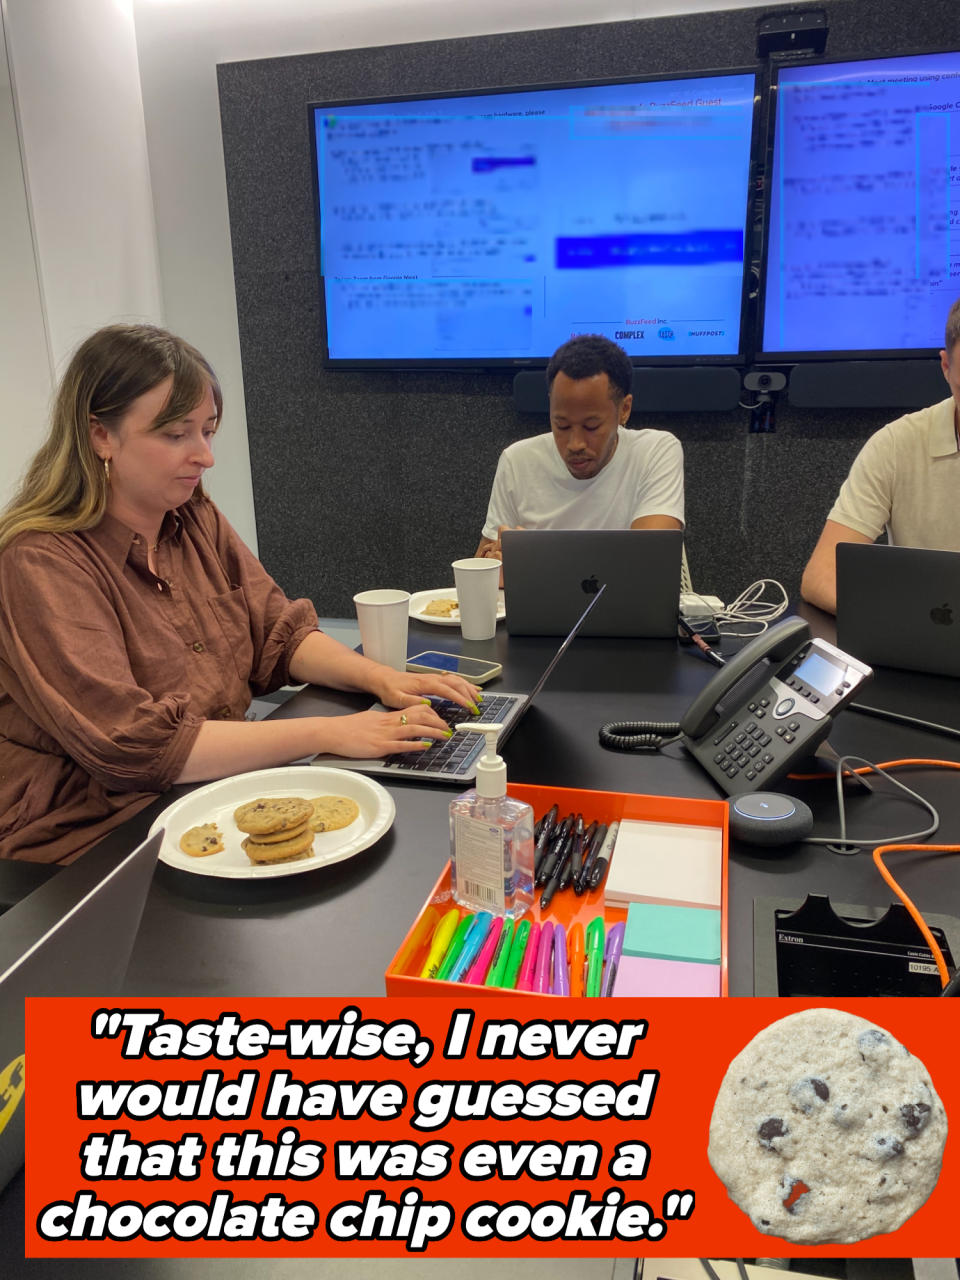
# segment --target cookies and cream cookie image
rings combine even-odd
[[[731,1062],[718,1093],[710,1125],[709,1160],[731,1197],[761,1232],[801,1244],[851,1243],[898,1229],[930,1196],[939,1175],[947,1131],[946,1113],[923,1064],[888,1032],[866,1020],[839,1010],[825,1008],[802,1011],[777,1021],[759,1033]]]

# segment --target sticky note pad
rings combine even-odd
[[[720,993],[720,969],[718,965],[663,960],[623,955],[620,962],[612,994],[616,996],[646,997],[651,996],[701,997],[706,996],[718,997]]]
[[[721,912],[715,909],[634,902],[629,905],[622,954],[647,958],[719,965],[721,954]]]
[[[605,905],[624,906],[633,901],[669,903],[720,908],[723,858],[723,839],[720,827],[622,819],[604,889]]]

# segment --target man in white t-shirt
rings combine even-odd
[[[670,432],[625,429],[632,405],[632,366],[626,353],[609,339],[587,334],[567,341],[552,357],[546,371],[549,394],[551,432],[514,443],[500,455],[478,554],[500,559],[500,533],[505,529],[522,528],[587,529],[683,529],[684,508],[683,457],[679,441]]]
[[[906,415],[884,427],[869,438],[854,461],[803,574],[801,589],[804,599],[830,612],[836,612],[836,545],[841,542],[871,543],[886,529],[890,543],[921,548],[960,550],[960,410],[960,299],[952,306],[947,319],[944,349],[940,351],[941,366],[952,396],[933,406]]]

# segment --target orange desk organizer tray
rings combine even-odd
[[[530,804],[537,819],[557,803],[560,815],[582,812],[587,823],[593,820],[608,824],[623,819],[717,827],[722,831],[721,920],[721,996],[728,995],[727,950],[728,886],[728,807],[724,801],[548,787],[509,783],[507,793]],[[418,976],[427,956],[433,931],[445,912],[457,905],[452,896],[449,861],[386,971],[385,982],[387,996],[449,996],[465,1002],[503,996],[505,989],[426,979]],[[570,889],[555,895],[548,911],[541,914],[538,895],[528,917],[535,921],[550,920],[563,924],[569,936],[570,926],[579,920],[584,927],[601,912],[608,926],[626,919],[626,908],[603,908],[604,884],[578,898]],[[510,995],[554,998],[540,993],[511,991]],[[438,843],[448,841],[447,829],[437,833]]]

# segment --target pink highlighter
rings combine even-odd
[[[532,991],[536,961],[538,953],[541,928],[539,923],[533,922],[531,927],[523,960],[515,989],[519,991]]]
[[[502,915],[494,918],[477,958],[467,973],[463,980],[467,984],[482,985],[488,972],[497,943],[502,932],[504,921]]]
[[[542,924],[534,975],[533,990],[538,993],[547,994],[551,993],[552,987],[552,967],[554,936],[554,924],[549,921]]]

